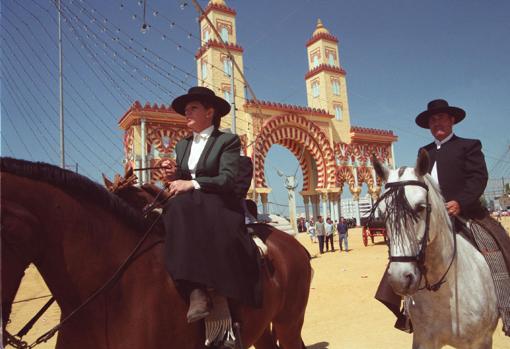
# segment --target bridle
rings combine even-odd
[[[404,205],[410,206],[409,205],[403,191],[409,185],[422,187],[427,191],[425,211],[426,211],[425,222],[425,230],[423,236],[419,242],[419,250],[417,254],[413,256],[391,256],[391,249],[389,249],[389,262],[415,262],[418,268],[425,281],[425,286],[418,289],[421,290],[426,289],[430,291],[437,291],[444,282],[456,256],[457,250],[455,231],[453,228],[454,249],[452,258],[448,267],[440,279],[436,283],[430,284],[427,275],[427,269],[425,265],[426,250],[429,240],[430,226],[431,206],[429,202],[429,187],[424,183],[417,180],[408,180],[404,181],[386,183],[385,188],[390,189],[383,193],[379,199],[376,202],[372,211],[372,216],[381,201],[386,200],[392,195],[394,200],[398,199],[407,201]],[[418,219],[416,213],[410,217],[414,222]]]

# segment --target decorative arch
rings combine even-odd
[[[288,114],[271,118],[265,122],[260,133],[257,137],[254,149],[255,177],[255,182],[257,187],[267,187],[264,175],[264,164],[265,158],[272,144],[281,144],[287,140],[297,143],[304,147],[308,151],[315,162],[317,167],[317,187],[324,188],[335,185],[335,163],[332,150],[327,137],[322,130],[313,123],[305,118],[295,114]]]
[[[348,184],[350,190],[352,191],[355,186],[355,181],[354,176],[352,172],[349,168],[343,167],[338,167],[336,171],[336,185],[341,188],[342,188],[344,183]]]
[[[305,158],[304,154],[304,150],[302,146],[297,142],[293,140],[288,139],[284,139],[284,140],[278,143],[286,148],[297,158],[303,174],[303,179],[302,190],[307,191],[311,189],[311,184],[310,180],[311,176],[311,169]]]
[[[348,162],[351,157],[353,156],[351,147],[348,143],[339,142],[334,144],[335,155],[337,160],[340,162],[344,162],[344,163]]]
[[[152,125],[147,129],[147,143],[155,147],[160,153],[165,154],[170,154],[174,149],[178,141],[187,136],[191,134],[191,131],[186,129],[180,128],[169,128]],[[169,141],[168,143],[164,142],[164,137],[168,137]]]
[[[174,159],[166,158],[162,159],[157,159],[152,161],[151,166],[158,168],[151,171],[151,181],[154,182],[160,181],[164,183],[168,182],[171,177],[175,172],[176,167],[176,163]]]
[[[366,167],[362,166],[364,167],[359,167],[357,171],[358,181],[359,185],[363,184],[361,183],[366,183],[369,188],[372,188],[374,184],[374,180],[373,175],[370,169],[371,168]]]

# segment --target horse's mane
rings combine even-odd
[[[423,178],[426,184],[429,188],[429,197],[430,203],[432,210],[430,218],[430,224],[435,227],[442,226],[449,227],[450,231],[452,229],[451,225],[451,221],[449,217],[444,203],[444,199],[442,195],[439,187],[435,180],[433,180],[430,174],[426,174]]]
[[[79,200],[86,200],[99,206],[107,210],[137,230],[141,230],[146,227],[146,223],[142,215],[123,200],[117,196],[110,193],[102,186],[86,177],[71,171],[63,169],[53,165],[41,162],[34,162],[5,157],[0,157],[0,168],[1,172],[6,172],[15,175],[46,183],[56,187]]]

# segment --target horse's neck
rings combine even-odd
[[[51,291],[64,311],[74,308],[109,279],[125,259],[135,245],[139,236],[125,225],[121,219],[92,203],[84,202],[78,205],[75,199],[69,196],[63,195],[62,200],[59,204],[60,210],[59,215],[38,215],[43,218],[40,231],[46,235],[41,238],[42,244],[42,257],[33,262],[37,267]],[[62,194],[49,193],[50,197],[55,197]]]
[[[431,215],[436,215],[431,217],[430,230],[430,234],[436,238],[427,246],[426,255],[426,263],[428,271],[432,277],[440,278],[446,271],[455,256],[455,250],[454,235],[452,231],[453,227],[449,223],[449,219],[443,211],[442,213],[443,207],[433,207]]]

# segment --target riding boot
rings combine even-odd
[[[204,289],[197,288],[191,291],[190,296],[190,304],[189,309],[187,313],[187,319],[188,323],[192,323],[196,321],[200,320],[206,317],[210,314],[211,306],[211,301],[209,296]]]
[[[397,314],[397,319],[394,326],[395,328],[405,332],[408,333],[412,333],[413,331],[413,327],[410,319],[408,315],[407,315],[402,311],[398,316]]]

